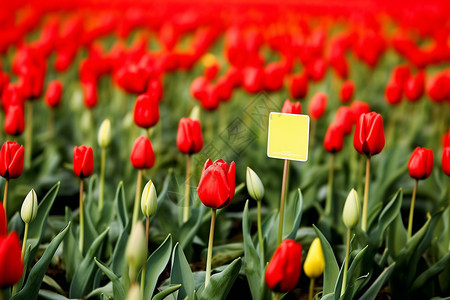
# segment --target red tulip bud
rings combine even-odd
[[[409,66],[407,65],[399,65],[394,68],[391,75],[391,80],[397,83],[402,87],[406,82],[410,76],[411,72]]]
[[[450,147],[450,129],[449,127],[449,131],[445,133],[442,139],[442,144],[444,148],[446,147]]]
[[[351,101],[352,98],[354,93],[355,86],[353,82],[354,81],[348,80],[342,84],[340,91],[340,99],[342,103],[346,103],[350,101]]]
[[[82,82],[82,88],[84,97],[84,101],[85,105],[89,108],[92,108],[96,106],[98,101],[97,90],[97,83],[94,81],[88,81],[86,82]]]
[[[448,97],[450,93],[450,76],[444,72],[438,74],[431,78],[428,84],[427,91],[429,96],[433,101],[437,102],[441,102],[445,101]]]
[[[53,108],[58,107],[60,103],[61,99],[62,89],[62,83],[58,80],[54,80],[49,83],[45,96],[45,103],[46,103],[48,107]]]
[[[264,86],[264,71],[262,68],[254,67],[247,67],[243,69],[242,80],[242,85],[245,91],[249,93],[256,93],[262,90]]]
[[[342,127],[332,122],[329,126],[325,135],[324,142],[324,147],[326,151],[332,153],[336,153],[341,151],[344,145],[344,134],[342,130]]]
[[[155,160],[155,156],[153,150],[152,145],[149,139],[145,136],[141,136],[136,139],[131,152],[130,160],[134,168],[139,169],[148,169],[153,167]]]
[[[5,117],[4,126],[5,132],[10,135],[14,136],[18,136],[22,134],[24,130],[24,126],[25,120],[23,107],[18,105],[12,105],[7,108],[7,112]]]
[[[311,79],[315,81],[319,81],[323,79],[325,75],[326,71],[326,63],[324,59],[322,58],[317,58],[306,66],[308,74],[308,75]]]
[[[387,102],[392,105],[395,105],[400,103],[402,99],[402,95],[403,91],[402,89],[402,85],[395,81],[389,81],[386,86],[385,93],[385,97]]]
[[[281,111],[282,113],[297,114],[301,114],[302,112],[302,110],[300,102],[293,103],[288,99],[286,99],[284,103]]]
[[[385,143],[385,139],[383,125],[383,121],[381,115],[375,112],[369,112],[371,113],[362,114],[359,119],[357,123],[355,131],[354,136],[353,144],[355,148],[360,154],[364,154],[369,157],[376,154],[380,153],[384,147]]]
[[[284,77],[286,72],[284,66],[279,63],[274,63],[272,62],[267,65],[264,69],[264,86],[265,90],[270,91],[277,91],[282,89],[283,85]]]
[[[136,124],[140,127],[147,129],[157,124],[159,120],[160,114],[159,116],[159,111],[158,100],[146,94],[141,94],[143,95],[138,96],[135,103],[134,110],[134,120]]]
[[[206,78],[202,76],[198,77],[197,77],[192,83],[190,87],[190,92],[192,97],[195,99],[199,100],[203,98],[206,92],[206,87],[208,86],[208,82]]]
[[[192,154],[197,153],[202,150],[203,144],[203,140],[200,122],[197,120],[193,120],[189,118],[182,118],[179,122],[178,130],[177,135],[177,146],[180,152],[187,154]]]
[[[413,151],[408,164],[409,173],[412,178],[417,179],[425,179],[429,177],[432,171],[433,167],[433,153],[432,149],[429,149],[418,147]]]
[[[83,144],[81,147],[75,146],[73,152],[73,170],[75,175],[82,179],[90,176],[93,172],[94,166],[94,162],[93,151],[91,147],[87,147]]]
[[[308,89],[308,78],[307,74],[304,72],[300,74],[296,74],[291,77],[289,89],[290,89],[290,93],[293,99],[302,99],[307,95]]]
[[[340,126],[344,135],[349,135],[352,131],[355,120],[354,114],[350,108],[345,106],[341,106],[337,111],[335,117],[334,123],[338,126]]]
[[[450,146],[443,148],[442,163],[442,169],[447,176],[450,176]]]
[[[24,153],[24,147],[15,142],[7,141],[3,145],[0,151],[0,175],[8,180],[13,179],[19,177],[22,173],[23,169]]]
[[[17,234],[14,230],[13,232],[6,236],[0,236],[0,270],[3,270],[0,273],[0,289],[13,285],[19,281],[23,273],[23,263],[21,257],[21,247],[19,239]]]
[[[370,112],[370,106],[368,103],[355,100],[350,107],[350,108],[354,115],[355,120],[358,120],[361,114]]]
[[[404,90],[405,95],[407,99],[413,102],[416,101],[422,97],[424,93],[425,85],[425,76],[423,71],[419,71],[416,75],[417,76],[413,76],[409,77],[405,83]]]
[[[322,92],[317,92],[313,97],[310,102],[308,106],[309,114],[311,118],[316,120],[320,118],[324,113],[326,109],[327,103],[327,96],[326,94]]]

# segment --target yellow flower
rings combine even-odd
[[[304,263],[304,271],[306,275],[310,278],[316,278],[320,276],[323,272],[325,265],[325,263],[321,245],[319,238],[315,238],[311,245]]]

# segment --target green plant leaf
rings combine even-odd
[[[97,265],[103,272],[111,281],[113,286],[113,294],[115,299],[125,299],[126,294],[125,293],[124,287],[117,276],[107,267],[102,263],[99,261],[94,257],[94,260]]]
[[[350,266],[348,270],[346,288],[343,299],[354,299],[355,294],[358,292],[358,288],[367,280],[368,276],[360,273],[362,268],[361,263],[368,248],[367,246],[357,253]],[[335,294],[341,293],[339,288],[339,291],[335,290]]]
[[[126,201],[123,184],[123,181],[120,181],[116,191],[114,202],[116,203],[119,219],[121,222],[123,228],[125,228],[126,227],[129,220],[128,219],[127,211],[126,206]]]
[[[169,261],[171,255],[172,245],[172,238],[169,234],[164,241],[150,256],[147,261],[146,266],[146,272],[144,294],[144,299],[150,299],[153,294],[159,277],[166,267]]]
[[[394,220],[388,228],[387,239],[387,248],[390,255],[393,259],[397,259],[401,251],[405,247],[407,240],[407,233],[404,227],[402,219],[399,213]]]
[[[112,259],[111,268],[115,275],[116,274],[118,275],[116,276],[121,276],[124,269],[125,263],[125,257],[124,255],[129,235],[129,229],[130,223],[128,223],[128,225],[124,227],[114,248]]]
[[[180,284],[176,285],[172,285],[168,288],[160,292],[153,297],[152,300],[162,300],[164,299],[171,294],[178,290],[179,290],[182,285]]]
[[[68,300],[70,299],[60,294],[58,294],[52,291],[41,289],[40,289],[38,294],[40,298],[43,298],[49,300]]]
[[[178,242],[173,249],[170,282],[172,284],[183,284],[179,291],[177,299],[182,300],[186,297],[191,298],[193,294],[194,290],[194,280],[191,269],[182,249]]]
[[[312,225],[315,231],[320,240],[324,256],[325,264],[324,274],[323,293],[325,297],[328,294],[334,293],[335,286],[339,273],[339,267],[332,249],[329,243],[325,237],[315,225]]]
[[[302,194],[300,189],[298,189],[298,195],[294,204],[292,207],[292,210],[288,210],[286,211],[292,212],[295,217],[294,221],[292,223],[288,222],[285,222],[283,226],[283,231],[288,230],[290,230],[289,234],[288,234],[283,238],[286,239],[295,239],[296,234],[298,229],[300,225],[301,220],[303,211],[303,199]],[[290,219],[285,216],[285,221]]]
[[[360,300],[374,300],[385,283],[389,278],[394,269],[395,263],[392,263],[391,265],[384,269],[384,270],[373,283],[367,290],[360,298]]]
[[[206,207],[203,205],[201,205],[198,214],[197,218],[195,220],[193,217],[189,218],[188,222],[184,223],[181,228],[179,237],[180,239],[179,243],[183,249],[187,249],[191,244],[200,227],[203,215],[204,215]]]
[[[411,291],[414,291],[420,288],[430,280],[437,275],[443,271],[444,269],[449,267],[450,263],[450,252],[447,253],[447,254],[421,274],[417,277],[412,286]]]
[[[65,264],[66,272],[66,281],[71,282],[76,269],[80,264],[83,258],[79,250],[78,244],[75,237],[75,226],[70,226],[69,230],[64,239],[62,257]],[[66,223],[68,222],[72,222],[72,211],[67,207],[65,207],[65,219]]]
[[[10,300],[28,299],[26,300],[37,299],[39,290],[44,277],[46,272],[55,252],[67,233],[71,223],[68,223],[64,229],[52,240],[42,256],[36,264],[32,268],[25,284],[23,288],[16,294]]]

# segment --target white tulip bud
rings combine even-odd
[[[157,196],[156,189],[152,181],[150,179],[147,184],[145,186],[142,193],[141,200],[141,209],[145,217],[149,218],[155,214],[157,209]]]
[[[22,205],[21,210],[21,217],[24,222],[29,224],[30,223],[34,220],[37,214],[38,205],[37,200],[37,196],[33,188],[27,195]]]
[[[102,123],[99,129],[98,134],[98,143],[100,146],[100,147],[104,148],[108,147],[111,141],[111,124],[109,119],[105,119]]]
[[[260,179],[256,173],[249,167],[247,167],[246,180],[247,189],[250,196],[257,201],[261,201],[264,196],[264,187],[261,180]]]
[[[344,206],[343,215],[343,219],[345,226],[349,229],[353,229],[357,224],[359,220],[360,215],[360,211],[358,197],[356,192],[353,188],[349,194],[347,198]]]
[[[147,258],[147,248],[144,228],[141,222],[137,222],[134,226],[129,237],[127,244],[125,253],[125,257],[129,267],[129,274],[131,282],[135,282],[139,271],[146,262]]]

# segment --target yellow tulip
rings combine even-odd
[[[316,278],[320,276],[323,272],[325,265],[325,263],[321,245],[319,238],[315,238],[311,245],[304,263],[304,271],[306,275],[310,278]]]

